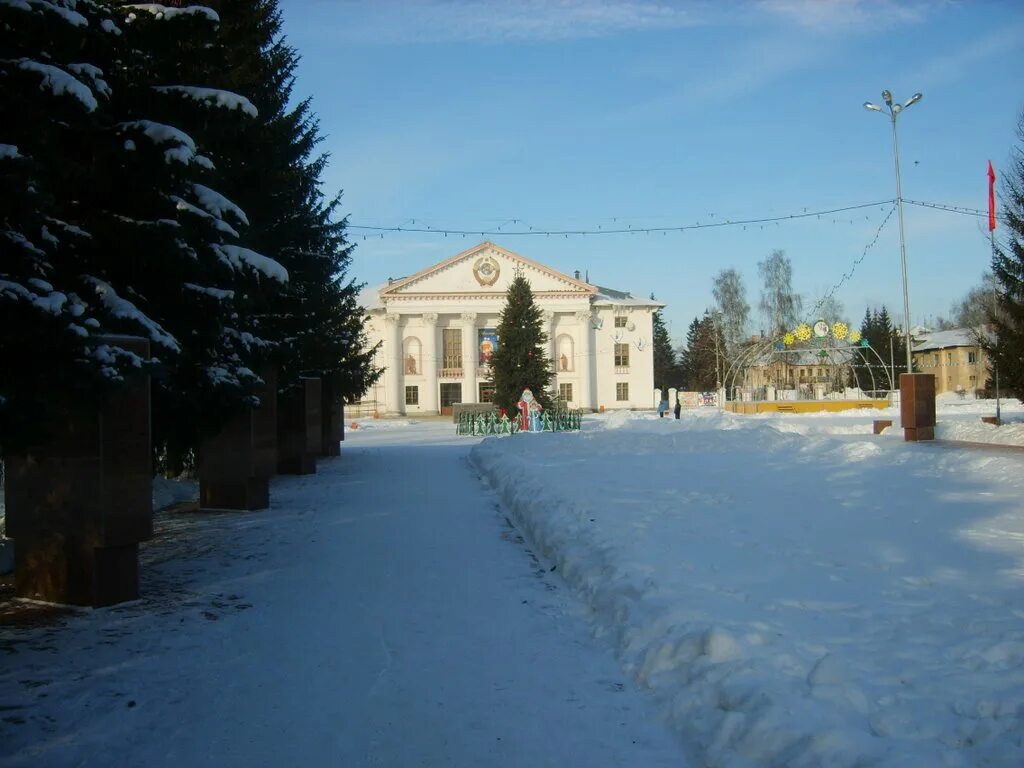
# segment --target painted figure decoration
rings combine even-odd
[[[538,432],[543,430],[543,426],[541,418],[542,405],[535,399],[531,389],[527,388],[523,392],[520,399],[517,404],[520,414],[520,431],[533,431]]]

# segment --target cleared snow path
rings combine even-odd
[[[341,459],[322,461],[316,477],[275,479],[272,510],[255,513],[159,515],[157,539],[143,546],[143,599],[131,605],[73,614],[50,626],[0,628],[0,766],[288,766],[685,766],[682,749],[654,714],[653,702],[625,679],[607,647],[591,637],[580,608],[548,566],[533,559],[466,461],[474,440],[453,439],[450,422],[350,432]]]

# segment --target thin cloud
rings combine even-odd
[[[973,71],[973,65],[984,60],[1016,50],[1020,54],[1024,49],[1024,26],[1018,25],[1002,29],[975,40],[954,51],[945,51],[907,79],[923,90],[964,77],[966,73]]]
[[[685,28],[705,24],[712,14],[706,1],[682,4],[636,0],[522,0],[518,2],[495,2],[491,0],[427,0],[423,2],[386,2],[362,5],[331,3],[339,7],[344,6],[346,24],[337,31],[347,40],[393,44],[424,42],[554,42],[572,39],[603,37],[626,32]]]
[[[759,0],[756,4],[760,11],[807,28],[823,31],[852,31],[870,28],[886,27],[922,21],[929,9],[934,10],[937,3],[911,2],[904,0]]]

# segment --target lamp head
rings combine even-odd
[[[883,90],[882,95],[884,102],[891,107],[892,103],[892,96],[890,90]]]
[[[923,94],[919,92],[915,94],[909,99],[907,101],[903,106],[905,108],[910,106],[915,103],[919,101],[923,98]]]
[[[882,108],[875,104],[866,101],[863,105],[865,109],[881,112]]]

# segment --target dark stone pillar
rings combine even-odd
[[[278,448],[277,471],[281,474],[311,474],[316,472],[316,457],[321,454],[323,444],[321,418],[322,397],[321,380],[317,378],[301,378],[297,386],[278,396]]]
[[[204,440],[200,450],[199,472],[200,478],[200,506],[204,509],[224,509],[249,510],[266,509],[269,505],[269,479],[276,469],[277,422],[276,417],[276,375],[272,369],[262,372],[264,383],[257,392],[262,404],[257,408],[247,408],[230,421],[218,434]]]
[[[150,396],[149,376],[139,376],[115,391],[96,409],[79,411],[70,415],[50,442],[24,454],[6,456],[6,534],[15,540],[15,585],[18,596],[56,602],[100,607],[138,598],[138,543],[152,536],[152,486]],[[149,342],[142,338],[118,336],[105,338],[105,342],[149,359]]]
[[[900,375],[901,411],[901,425],[904,430],[905,441],[914,441],[933,440],[936,418],[935,377],[931,374],[904,374]]]
[[[322,405],[321,409],[322,431],[322,455],[328,457],[340,455],[340,442],[342,438],[342,415],[341,400],[330,378],[324,378],[322,382]]]

